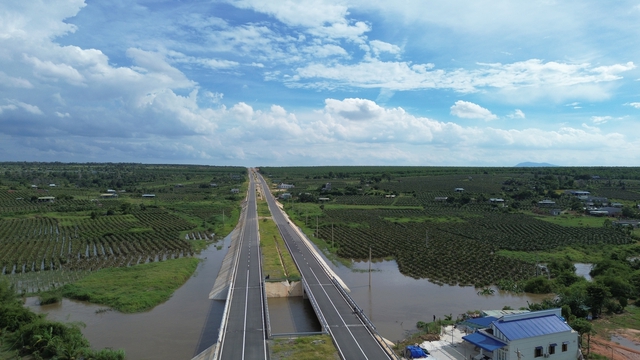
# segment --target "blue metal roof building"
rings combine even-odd
[[[506,340],[514,340],[552,334],[563,332],[572,331],[571,327],[562,320],[559,316],[554,314],[550,315],[536,317],[509,321],[504,321],[503,319],[493,322],[494,327],[505,336]]]
[[[524,357],[528,359],[545,358],[552,360],[576,360],[580,354],[578,339],[579,334],[569,326],[560,315],[560,308],[512,315],[507,315],[492,321],[489,327],[462,338],[480,348],[481,355],[486,355],[495,360],[510,360]],[[492,354],[482,353],[486,350]]]

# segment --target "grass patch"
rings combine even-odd
[[[607,339],[608,339],[613,332],[618,329],[633,329],[640,330],[640,307],[633,305],[628,305],[621,314],[616,314],[608,315],[603,313],[600,318],[592,322],[593,330],[599,335]]]
[[[63,295],[66,297],[104,305],[125,313],[139,312],[150,309],[169,299],[173,292],[186,282],[196,270],[199,260],[194,258],[182,258],[134,266],[125,268],[113,268],[100,270],[72,284],[68,284],[63,287]]]
[[[54,291],[41,292],[39,296],[38,297],[40,306],[41,305],[45,305],[57,303],[61,301],[62,299],[62,295],[60,291],[52,290]]]
[[[130,233],[142,233],[153,232],[154,230],[150,228],[131,228],[127,231]]]
[[[598,245],[563,247],[547,251],[532,252],[520,251],[500,250],[495,254],[507,257],[523,260],[530,263],[540,262],[544,263],[553,260],[565,259],[575,263],[595,263],[605,258],[610,258],[610,254],[614,252],[628,251],[635,254],[636,250],[637,244],[616,245],[604,244],[598,244]]]
[[[334,204],[326,204],[324,209],[363,209],[367,210],[384,209],[413,209],[421,210],[424,209],[420,206],[391,206],[369,205],[356,205]]]
[[[565,214],[558,216],[536,216],[537,219],[552,223],[558,225],[568,227],[587,227],[598,228],[603,227],[604,221],[602,217],[587,216],[583,215],[578,215]]]
[[[268,204],[265,200],[259,200],[257,204],[257,208],[258,216],[261,217],[271,217],[271,213],[269,209]]]
[[[262,262],[264,276],[269,275],[270,279],[279,279],[300,280],[300,274],[280,234],[274,221],[270,219],[264,219],[259,222],[260,239],[260,243],[263,261]]]
[[[285,339],[276,339],[272,341],[269,347],[270,351],[270,358],[274,360],[287,359],[294,358],[300,360],[325,359],[339,359],[338,353],[329,335],[319,335],[315,336],[309,336]]]
[[[390,217],[384,217],[385,220],[397,223],[421,223],[425,222],[440,223],[466,223],[463,219],[456,217],[450,216],[452,217],[404,217],[400,218]]]
[[[202,250],[206,249],[209,245],[213,243],[213,241],[209,240],[190,240],[191,248],[192,248],[194,252],[199,254]]]

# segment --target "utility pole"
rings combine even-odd
[[[332,248],[336,249],[335,248],[334,239],[333,222],[332,221],[331,228],[331,232]]]
[[[316,237],[319,238],[319,229],[318,220],[318,216],[316,216]]]
[[[371,289],[371,268],[372,256],[371,247],[369,247],[369,286]]]

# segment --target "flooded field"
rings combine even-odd
[[[105,348],[124,349],[129,360],[151,359],[189,359],[195,354],[216,342],[225,302],[208,300],[208,295],[212,288],[230,241],[230,236],[216,245],[222,245],[219,251],[214,244],[199,255],[203,260],[198,267],[194,276],[189,280],[166,302],[149,311],[135,314],[124,314],[114,311],[103,311],[106,307],[73,300],[63,299],[62,303],[43,306],[37,306],[37,298],[28,298],[26,305],[37,312],[48,313],[50,319],[68,322],[81,322],[87,325],[82,331],[95,349]]]
[[[577,275],[583,277],[588,281],[591,281],[592,279],[590,275],[590,271],[592,270],[593,266],[593,264],[587,263],[575,263],[574,265],[576,270],[575,273]]]
[[[404,339],[408,333],[416,330],[415,325],[417,321],[432,321],[434,314],[438,319],[450,314],[454,317],[469,310],[489,310],[502,309],[505,305],[516,309],[527,306],[527,302],[541,302],[547,295],[525,294],[511,294],[496,290],[495,295],[483,296],[477,294],[478,290],[472,287],[465,287],[434,284],[425,279],[414,279],[403,275],[399,272],[395,261],[381,261],[372,263],[371,288],[369,284],[369,273],[365,271],[354,271],[342,265],[330,265],[333,269],[345,282],[351,290],[350,294],[370,318],[382,336],[393,341]],[[353,269],[368,270],[368,262],[353,263]]]
[[[48,313],[50,318],[63,321],[78,321],[87,324],[83,332],[95,348],[107,347],[125,350],[129,360],[152,359],[189,359],[215,342],[225,302],[208,300],[208,295],[213,285],[229,243],[228,237],[219,251],[214,245],[200,255],[203,259],[195,275],[166,302],[147,312],[136,314],[123,314],[113,311],[101,312],[105,307],[66,299],[60,304],[39,307],[35,298],[28,299],[27,305],[36,311]],[[479,296],[473,287],[440,286],[423,279],[418,280],[399,274],[395,261],[380,261],[372,263],[371,288],[369,284],[368,262],[354,263],[351,268],[328,262],[333,269],[345,282],[351,290],[351,295],[371,319],[382,336],[394,341],[402,339],[410,332],[415,330],[415,324],[418,320],[431,321],[434,315],[441,318],[450,314],[454,317],[469,310],[498,309],[509,306],[515,309],[542,300],[544,296],[528,294],[518,295],[497,292],[490,296]],[[268,299],[273,333],[318,331],[319,325],[307,299]]]

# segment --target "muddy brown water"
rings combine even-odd
[[[135,314],[124,314],[113,311],[95,312],[106,307],[65,299],[59,304],[38,307],[36,298],[28,298],[27,305],[36,311],[50,314],[49,318],[62,321],[76,321],[85,323],[87,327],[82,330],[95,349],[104,348],[124,349],[129,360],[153,359],[160,360],[189,359],[216,341],[225,302],[208,300],[208,295],[213,285],[229,243],[228,237],[218,251],[214,245],[200,254],[203,259],[195,275],[166,302],[147,312]],[[507,305],[515,309],[526,306],[528,302],[540,302],[545,296],[526,294],[516,295],[497,291],[493,296],[479,296],[475,288],[433,284],[425,279],[414,279],[400,274],[394,261],[379,261],[372,263],[371,288],[369,284],[368,262],[355,262],[351,268],[338,264],[327,263],[344,281],[351,290],[350,294],[371,319],[382,336],[393,341],[404,339],[414,329],[417,321],[432,321],[434,316],[441,318],[450,314],[454,317],[469,310],[500,309]],[[308,301],[301,298],[268,300],[273,333],[317,331],[319,326]]]
[[[37,298],[28,298],[25,304],[37,312],[48,313],[48,319],[69,322],[83,322],[86,326],[82,331],[94,349],[108,348],[124,349],[128,360],[138,360],[147,359],[162,360],[189,359],[216,342],[225,302],[208,300],[208,295],[212,288],[230,242],[230,236],[223,240],[211,246],[199,255],[202,259],[194,275],[181,287],[173,295],[168,301],[146,312],[133,314],[125,314],[114,311],[103,311],[106,307],[85,302],[65,299],[61,303],[43,306],[37,306]],[[222,249],[217,250],[216,245]]]

